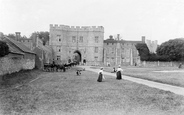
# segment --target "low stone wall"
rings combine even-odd
[[[137,66],[150,67],[158,67],[156,66],[163,67],[178,67],[180,63],[183,63],[181,62],[158,62],[160,61],[153,62],[143,61]]]
[[[6,56],[7,57],[4,57],[0,58],[0,75],[8,74],[20,71],[20,70],[27,69],[25,70],[29,69],[33,69],[35,66],[35,60],[26,59],[18,58],[14,58]]]

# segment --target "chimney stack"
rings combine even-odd
[[[21,36],[19,35],[22,33],[18,32],[15,32],[16,36],[16,40],[19,41]]]
[[[108,37],[111,39],[113,39],[113,36],[111,35]]]
[[[142,36],[142,42],[145,43],[146,37],[144,36]]]
[[[120,40],[120,34],[117,34],[117,40]]]

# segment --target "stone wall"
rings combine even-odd
[[[28,59],[18,58],[14,57],[7,56],[0,58],[0,75],[3,75],[12,73],[17,72],[21,70],[26,69],[26,70],[29,69],[33,69],[35,66],[35,60],[33,59],[34,60]]]
[[[178,67],[181,62],[161,62],[157,61],[153,62],[143,61],[139,63],[139,66],[146,67],[159,67],[157,66],[162,67]]]

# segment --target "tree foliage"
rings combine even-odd
[[[4,57],[4,56],[9,54],[9,48],[7,44],[5,42],[1,41],[0,42],[0,57]]]
[[[149,59],[149,54],[150,56],[149,50],[146,44],[144,43],[139,43],[135,45],[136,49],[138,50],[141,61],[148,61]]]
[[[14,34],[8,34],[7,37],[8,37],[15,40],[16,39],[16,35]]]
[[[37,37],[37,34],[39,38],[43,41],[43,45],[47,44],[45,43],[49,41],[49,32],[47,31],[43,32],[45,31],[40,31],[42,32],[36,32],[32,33],[30,38]],[[35,37],[35,35],[36,35],[36,36]]]
[[[180,61],[184,60],[183,57],[184,59],[184,39],[173,39],[171,40],[170,40],[161,44],[157,49],[157,55],[161,57],[161,59],[168,61]]]

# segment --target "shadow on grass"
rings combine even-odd
[[[10,88],[11,87],[17,85],[21,85],[26,83],[39,76],[39,75],[43,72],[37,69],[32,69],[34,70],[21,70],[21,71],[10,74],[7,74],[3,76],[1,76],[2,81],[0,83],[0,89]]]

